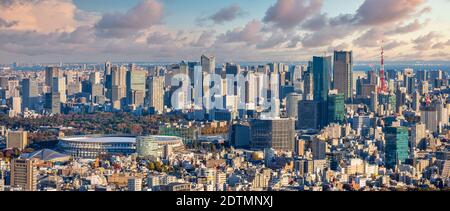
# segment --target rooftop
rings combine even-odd
[[[134,143],[136,142],[136,138],[135,137],[127,136],[83,136],[79,137],[69,137],[63,138],[60,140],[71,142],[80,142],[99,143]]]
[[[150,139],[154,141],[161,142],[179,141],[183,140],[179,137],[173,136],[157,136],[153,135],[155,136],[143,136],[138,138],[145,139]]]
[[[48,149],[44,149],[42,150],[30,153],[22,154],[21,157],[26,159],[37,158],[41,160],[48,161],[66,160],[70,158],[70,156],[57,152],[53,150]]]

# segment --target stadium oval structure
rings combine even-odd
[[[184,146],[182,138],[174,136],[159,136],[154,135],[150,136],[142,136],[137,138],[136,145],[136,149],[138,156],[143,157],[163,157],[169,153],[169,151],[179,148],[183,148]]]
[[[58,148],[62,153],[69,155],[75,158],[92,159],[97,158],[101,156],[122,155],[128,155],[132,154],[136,152],[136,136],[122,135],[120,136],[87,136],[65,137],[59,139]]]

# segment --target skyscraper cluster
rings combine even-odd
[[[6,115],[0,129],[0,135],[4,137],[4,154],[8,159],[0,159],[0,189],[15,190],[127,190],[131,191],[198,190],[216,191],[227,190],[389,190],[403,188],[418,190],[422,188],[443,189],[450,186],[449,174],[450,102],[448,95],[450,88],[450,78],[445,71],[389,65],[374,66],[365,71],[353,63],[353,51],[335,51],[333,56],[313,56],[311,61],[294,64],[275,62],[256,64],[226,62],[219,64],[214,56],[202,55],[199,60],[157,65],[145,63],[127,64],[106,62],[102,64],[72,64],[46,67],[36,71],[14,71],[0,74],[1,115]],[[103,128],[97,135],[93,127]],[[48,172],[55,172],[55,178],[49,177]],[[53,170],[43,171],[43,165]],[[42,122],[40,118],[55,122]]]

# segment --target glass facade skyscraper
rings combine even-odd
[[[251,129],[251,147],[257,149],[261,149],[272,148],[276,150],[292,151],[294,150],[295,132],[295,119],[254,119],[250,121]]]
[[[144,104],[144,100],[146,88],[146,73],[145,71],[137,70],[133,68],[129,68],[132,70],[127,71],[126,76],[127,101],[128,105],[135,105],[136,107],[143,106]]]
[[[318,101],[306,100],[302,100],[304,101],[299,101],[298,110],[298,117],[297,128],[300,129],[318,129],[319,125],[320,117],[319,107],[320,103]]]
[[[314,93],[314,100],[323,101],[327,101],[328,93],[330,88],[330,84],[331,62],[331,57],[313,57],[313,69]]]
[[[38,85],[37,81],[32,79],[27,78],[22,80],[22,88],[21,86],[22,92],[22,102],[23,100],[22,107],[22,111],[26,108],[32,110],[36,109],[36,104],[37,104],[39,100],[39,96]]]
[[[386,127],[386,143],[385,162],[387,168],[394,168],[398,161],[404,163],[409,157],[408,132],[408,128],[404,127]]]
[[[339,91],[337,92],[344,94],[344,97],[346,101],[352,98],[352,83],[353,61],[352,52],[344,51],[336,51],[334,52],[333,75],[333,82],[334,86],[333,87]]]
[[[322,128],[326,126],[328,122],[328,94],[330,89],[331,67],[331,56],[327,57],[313,57],[313,74],[314,92],[313,90],[314,96],[314,100],[319,102],[319,127]]]
[[[326,142],[317,140],[311,142],[311,148],[314,160],[322,160],[326,159]]]
[[[333,94],[328,96],[328,117],[329,123],[342,123],[345,119],[345,98],[344,94]]]

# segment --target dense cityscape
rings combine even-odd
[[[354,70],[352,51],[335,51],[333,56],[317,56],[305,65],[288,65],[281,63],[271,63],[253,66],[243,66],[231,63],[216,66],[215,57],[203,55],[199,62],[184,62],[162,66],[140,66],[133,64],[80,65],[76,68],[63,64],[45,67],[40,71],[15,71],[17,64],[2,68],[0,82],[2,101],[1,125],[3,149],[0,155],[1,190],[14,191],[118,190],[139,191],[268,191],[419,190],[448,190],[450,182],[449,139],[450,104],[448,100],[449,81],[447,72],[408,69],[400,70],[384,70],[383,58],[379,69],[366,72]],[[202,107],[195,103],[195,88],[183,89],[182,83],[170,83],[173,77],[195,75],[201,77],[191,83],[201,82]],[[214,86],[202,77],[218,75],[220,83]],[[247,79],[242,87],[235,83],[239,75]],[[217,91],[208,97],[209,89]],[[206,107],[213,102],[219,107]],[[263,82],[271,80],[270,87]]]
[[[110,0],[108,5],[92,1],[64,0],[28,1],[0,1],[0,123],[0,192],[43,191],[135,191],[170,192],[177,191],[243,192],[400,191],[450,191],[450,63],[448,25],[448,1],[404,0],[378,0],[349,1],[344,4],[319,0],[277,0],[234,3],[228,0],[194,4],[183,1],[136,0],[124,1]],[[255,196],[250,200],[264,200],[272,206],[273,199],[268,195]]]

